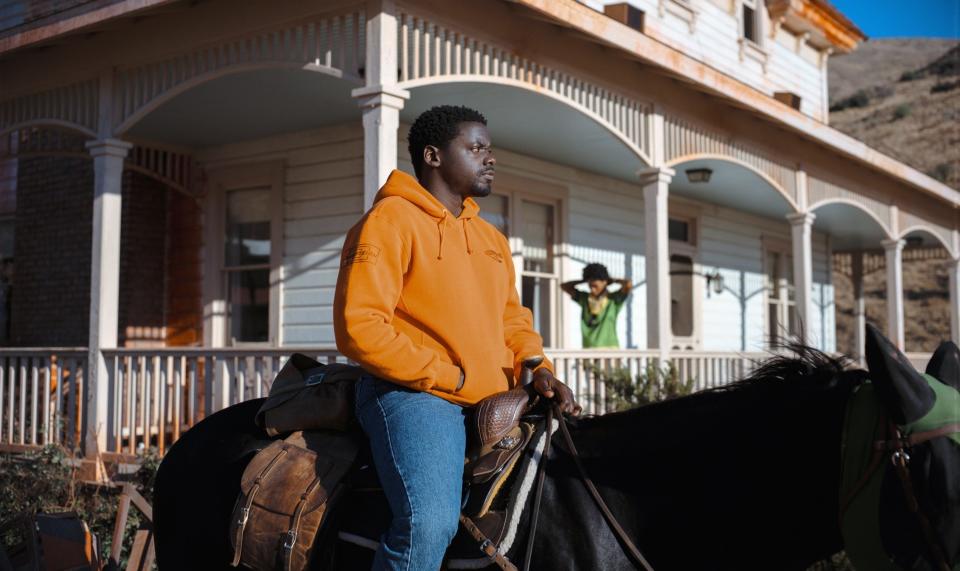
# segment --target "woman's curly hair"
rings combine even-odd
[[[612,280],[607,269],[603,264],[597,263],[591,263],[584,268],[582,274],[582,278],[584,281],[603,280],[609,282]]]

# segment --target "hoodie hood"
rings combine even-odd
[[[433,218],[442,219],[455,219],[441,202],[420,184],[415,178],[400,170],[393,170],[385,184],[379,191],[374,200],[374,204],[388,197],[395,196],[400,197],[414,204]],[[473,198],[468,197],[463,202],[463,211],[457,219],[471,219],[479,215],[479,206]]]
[[[413,177],[406,173],[399,170],[393,170],[385,184],[378,192],[374,200],[374,204],[389,197],[399,197],[415,205],[437,221],[437,229],[439,237],[437,260],[443,259],[445,229],[448,225],[457,221],[461,222],[467,254],[472,254],[470,234],[468,230],[469,222],[479,214],[479,206],[473,198],[469,197],[462,202],[463,209],[459,217],[454,217],[438,199],[427,190]]]

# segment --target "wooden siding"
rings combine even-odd
[[[332,303],[339,266],[339,258],[346,232],[362,215],[363,159],[363,130],[358,122],[224,146],[205,151],[197,158],[203,163],[219,166],[283,160],[285,165],[283,189],[283,243],[275,246],[283,248],[280,317],[281,328],[280,343],[289,346],[304,345],[333,346]]]
[[[235,145],[208,153],[202,160],[215,161],[256,162],[281,158],[285,159],[282,321],[283,345],[333,345],[332,302],[344,234],[362,215],[362,129],[358,126],[344,126]],[[617,325],[623,348],[643,348],[646,344],[646,303],[642,188],[631,184],[502,150],[498,152],[498,180],[501,188],[561,201],[559,280],[577,279],[586,263],[603,262],[614,277],[628,277],[636,283],[634,291]],[[731,290],[719,295],[705,291],[701,300],[701,348],[716,351],[755,351],[765,346],[766,312],[764,292],[763,239],[768,236],[790,246],[790,229],[787,222],[754,216],[717,206],[681,201],[699,212],[699,267],[704,272],[721,271],[727,287],[747,298],[743,305]],[[814,239],[814,301],[824,309],[808,324],[818,347],[833,349],[832,286],[829,282],[827,238],[817,232]],[[559,339],[568,348],[580,347],[579,307],[564,296],[559,306],[563,321]],[[398,142],[398,168],[412,173],[403,127]]]
[[[796,37],[786,30],[779,31],[780,41],[771,37],[771,23],[765,11],[762,17],[763,24],[760,28],[762,48],[767,54],[766,69],[761,61],[747,54],[741,56],[738,15],[731,11],[732,1],[720,3],[709,0],[687,0],[696,13],[692,27],[685,10],[675,7],[682,3],[671,0],[630,0],[631,4],[644,11],[646,33],[691,56],[771,96],[777,91],[790,91],[802,97],[801,112],[822,120],[822,76],[818,65],[817,52],[807,45],[802,46],[799,54],[795,52]],[[604,2],[591,1],[585,3],[601,12]]]

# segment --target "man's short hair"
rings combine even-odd
[[[408,147],[416,176],[420,176],[423,163],[423,151],[428,144],[442,149],[459,134],[459,124],[466,122],[476,122],[486,125],[487,121],[481,113],[473,109],[462,106],[440,105],[431,108],[419,115],[411,127],[408,136]]]
[[[584,268],[582,274],[582,279],[586,281],[603,280],[609,282],[611,278],[606,267],[602,264],[598,263],[591,263]]]

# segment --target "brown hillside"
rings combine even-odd
[[[870,41],[850,54],[831,59],[829,73],[831,101],[831,125],[955,188],[960,189],[960,48],[960,42],[947,40],[897,39]],[[950,335],[948,285],[946,251],[933,260],[905,253],[903,265],[906,351],[929,352]],[[849,274],[841,269],[840,254],[834,263],[835,296],[838,352],[853,353],[853,291]],[[886,328],[886,276],[882,266],[864,276],[864,287],[867,319],[882,329]],[[873,253],[882,261],[882,251]]]
[[[836,88],[839,93],[849,92],[850,86],[861,86],[875,78],[882,81],[857,89],[851,94],[831,101],[831,125],[953,187],[960,188],[960,77],[957,73],[958,42],[951,42],[943,50],[933,54],[928,60],[908,69],[895,63],[907,57],[896,58],[890,50],[868,50],[860,62],[857,51],[831,62],[830,83],[840,85]],[[877,61],[877,52],[889,55],[891,63],[887,65]],[[905,54],[930,53],[916,47]],[[939,49],[944,47],[943,41],[929,41]],[[854,73],[854,78],[838,75],[842,73]],[[913,40],[920,45],[926,45],[926,40]],[[904,40],[897,40],[897,45],[906,45]],[[869,71],[877,66],[883,71]]]

